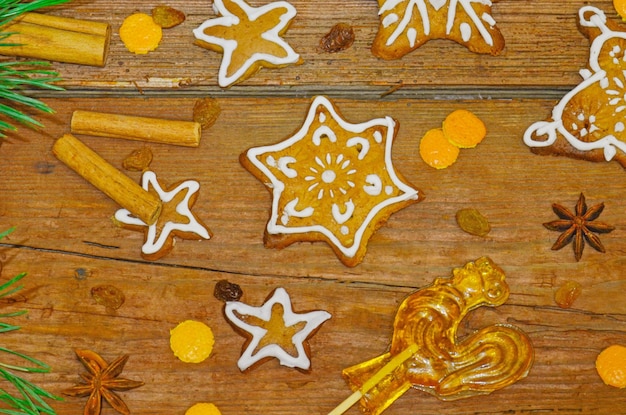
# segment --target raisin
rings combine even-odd
[[[193,110],[193,120],[201,125],[205,129],[211,127],[215,123],[221,112],[221,109],[217,100],[211,97],[196,99]]]
[[[96,301],[97,304],[105,306],[109,310],[115,310],[119,308],[124,304],[125,300],[125,296],[123,292],[115,286],[111,285],[100,285],[92,288],[91,293],[92,298]]]
[[[472,208],[468,208],[457,211],[456,216],[456,222],[463,231],[476,236],[486,236],[490,232],[491,228],[489,223],[485,217],[477,210]]]
[[[130,171],[142,171],[148,168],[152,160],[153,156],[152,152],[149,148],[144,146],[142,148],[135,150],[124,159],[122,163],[123,168]]]
[[[353,29],[348,23],[339,23],[334,26],[331,29],[320,41],[320,47],[325,51],[331,53],[339,52],[348,48],[352,45],[355,39],[355,34]]]
[[[243,293],[239,285],[230,282],[226,280],[221,280],[216,283],[214,291],[214,295],[218,300],[226,302],[231,301],[238,301],[241,297]]]
[[[554,295],[554,299],[558,306],[562,308],[570,308],[574,302],[580,295],[582,292],[582,287],[580,283],[573,281],[565,281],[557,290]]]
[[[186,18],[185,14],[178,10],[168,6],[163,5],[159,5],[152,9],[152,17],[155,23],[161,27],[165,29],[171,28],[180,24],[184,22]]]

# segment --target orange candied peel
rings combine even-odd
[[[146,54],[151,51],[155,50],[158,46],[162,38],[162,28],[154,22],[152,16],[144,13],[135,13],[126,17],[119,30],[120,38],[128,50],[136,54]]]
[[[217,407],[214,404],[201,402],[202,403],[197,403],[190,407],[185,413],[185,415],[221,415],[221,413]]]
[[[201,322],[192,320],[186,320],[176,326],[174,329],[170,330],[170,346],[176,357],[178,357],[181,361],[189,363],[199,363],[208,358],[212,351],[214,343],[214,337],[211,328]]]
[[[460,148],[473,148],[483,140],[486,135],[486,128],[482,120],[473,113],[467,110],[461,109],[451,112],[444,120],[442,126],[443,132],[445,136],[451,143]]]
[[[622,19],[626,21],[626,0],[613,0],[613,4],[615,9]]]
[[[460,151],[458,147],[452,144],[446,137],[441,128],[434,128],[426,132],[420,141],[419,152],[421,157],[428,165],[437,169],[443,169],[448,167],[454,163],[457,159]]]
[[[618,344],[605,348],[598,356],[596,360],[596,369],[599,375],[605,384],[619,388],[622,388],[626,387],[626,347]]]

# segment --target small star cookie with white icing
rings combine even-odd
[[[492,4],[491,0],[378,0],[380,21],[379,30],[372,46],[372,51],[375,56],[388,60],[397,59],[418,48],[429,40],[434,39],[449,39],[467,47],[471,51],[475,53],[497,55],[504,49],[505,42],[503,36],[497,27],[491,12]]]
[[[615,160],[626,169],[626,32],[615,23],[608,19],[602,11],[592,6],[584,6],[579,11],[579,30],[591,40],[588,66],[580,72],[583,80],[559,101],[548,120],[536,122],[527,129],[524,135],[524,143],[530,147],[533,153],[544,155],[556,155],[597,162]]]
[[[300,61],[300,57],[281,36],[285,33],[296,14],[296,9],[289,3],[285,1],[276,1],[260,7],[252,7],[243,0],[214,0],[213,7],[219,17],[207,20],[193,31],[199,46],[218,52],[222,52],[223,56],[218,75],[218,83],[222,88],[226,88],[249,78],[263,67],[270,68],[280,68]]]
[[[241,371],[246,371],[272,358],[278,359],[281,365],[305,371],[311,370],[309,339],[319,328],[326,321],[332,317],[329,313],[321,310],[299,313],[293,312],[290,296],[283,288],[277,288],[261,307],[256,307],[237,301],[227,301],[224,309],[227,320],[233,325],[235,329],[247,338],[242,354],[238,362],[238,366]]]
[[[250,148],[239,157],[242,165],[267,186],[273,197],[270,217],[265,230],[264,242],[267,247],[283,248],[295,242],[326,241],[345,265],[352,267],[362,262],[366,252],[368,240],[392,213],[420,200],[418,191],[396,172],[391,159],[392,144],[397,131],[397,122],[391,117],[378,118],[359,124],[353,124],[344,120],[335,107],[326,97],[318,96],[313,100],[303,125],[294,135],[276,144]]]
[[[158,218],[154,224],[148,225],[140,219],[134,216],[126,209],[120,209],[115,213],[114,220],[119,226],[133,230],[145,232],[145,239],[141,251],[141,256],[148,260],[157,260],[169,253],[173,247],[176,237],[195,240],[206,240],[211,238],[211,232],[191,211],[191,207],[195,204],[199,189],[199,183],[194,180],[189,180],[176,184],[168,190],[164,189],[157,179],[156,174],[151,171],[144,171],[142,178],[142,188],[147,191],[156,194],[162,202],[162,209]]]

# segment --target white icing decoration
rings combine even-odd
[[[330,170],[327,170],[323,172],[321,177],[323,182],[327,183],[331,183],[335,180],[336,176],[336,174],[334,171]]]
[[[434,9],[438,11],[441,8],[446,4],[447,0],[429,0]]]
[[[359,151],[358,159],[363,160],[366,156],[369,151],[370,145],[369,141],[366,139],[362,137],[353,137],[349,139],[348,139],[346,143],[347,148],[348,147],[361,146],[361,149]]]
[[[398,203],[418,199],[418,191],[400,180],[396,174],[391,158],[391,152],[396,122],[390,117],[379,118],[357,124],[349,123],[340,117],[329,100],[323,96],[318,96],[313,99],[301,128],[293,135],[278,144],[251,148],[245,155],[251,164],[261,171],[273,185],[272,194],[272,207],[266,230],[268,234],[300,234],[310,232],[320,233],[346,257],[354,257],[361,246],[365,231],[381,210]],[[350,227],[350,244],[343,245],[341,235],[347,235],[338,230],[338,235],[321,223],[313,223],[308,226],[283,226],[278,222],[282,214],[280,201],[290,183],[279,180],[263,162],[269,154],[276,152],[286,153],[286,149],[293,149],[293,154],[298,154],[298,162],[302,162],[303,166],[299,170],[297,165],[290,166],[299,171],[307,171],[306,176],[318,177],[308,187],[308,191],[317,191],[316,197],[321,199],[328,195],[323,188],[331,186],[335,191],[334,196],[344,200],[333,202],[339,204],[347,202],[346,195],[362,189],[357,189],[355,181],[347,179],[356,173],[371,173],[375,169],[381,168],[385,175],[385,185],[394,189],[384,200],[378,202],[371,207],[360,223]],[[304,143],[298,144],[303,140],[309,139],[313,133],[312,129],[320,109],[333,119],[339,128],[351,134],[344,143],[337,140],[331,143],[335,149],[332,154],[344,154],[341,157],[337,156],[330,165],[326,165],[318,155],[313,159],[322,169],[310,169],[311,160],[300,160]],[[370,152],[374,141],[382,145],[384,153],[384,165],[373,166],[367,163],[367,155],[361,164],[355,159],[347,159],[346,141],[353,137],[366,138],[365,131],[370,133]],[[368,174],[366,184],[362,186],[363,194],[372,194],[375,189],[380,195],[383,185],[380,177],[374,174]],[[323,182],[321,176],[325,170],[333,170],[338,176],[331,185],[322,186]],[[317,209],[314,216],[326,213],[332,216],[332,212],[321,212]]]
[[[561,134],[571,146],[580,151],[588,151],[596,149],[603,149],[605,160],[609,161],[615,156],[617,149],[626,152],[626,143],[610,134],[594,141],[586,142],[579,139],[575,136],[564,126],[562,121],[563,111],[572,98],[592,84],[597,83],[605,90],[609,87],[610,81],[606,73],[601,67],[598,59],[601,49],[607,40],[616,38],[621,39],[626,39],[626,33],[612,31],[606,25],[606,15],[599,9],[592,6],[584,6],[579,9],[580,26],[598,28],[602,32],[593,41],[590,47],[589,62],[589,70],[584,72],[583,81],[566,94],[552,110],[552,122],[542,121],[536,122],[529,126],[524,135],[524,143],[530,147],[546,147],[552,145],[557,139],[557,133]],[[624,100],[620,99],[609,101],[609,105],[616,105]],[[581,121],[585,118],[584,114],[579,114],[577,118]],[[546,136],[545,140],[537,140],[533,137],[541,137]],[[581,136],[589,132],[581,130]],[[588,14],[589,18],[584,17]]]
[[[241,302],[227,301],[224,309],[226,317],[231,323],[253,336],[237,362],[239,368],[242,372],[258,362],[269,357],[277,358],[282,366],[306,370],[310,368],[310,360],[306,353],[304,343],[317,328],[332,316],[327,312],[319,310],[303,313],[295,313],[292,308],[291,300],[287,292],[282,288],[278,288],[268,300],[260,307],[254,307]],[[291,340],[296,352],[296,356],[291,355],[278,344],[272,343],[259,348],[259,344],[268,331],[264,328],[250,324],[245,321],[245,316],[252,316],[265,321],[270,321],[273,307],[277,304],[281,304],[283,311],[283,318],[285,327],[290,327],[300,323],[305,323],[304,327],[294,335]]]
[[[614,130],[617,132],[623,132],[625,130],[625,126],[623,122],[617,122],[615,125]]]
[[[294,157],[282,157],[278,159],[277,165],[278,169],[286,176],[289,178],[294,178],[298,175],[296,171],[288,166],[289,164],[294,163],[297,161]]]
[[[385,188],[385,192],[387,195],[391,195],[393,192],[393,187],[391,186],[386,186]]]
[[[214,0],[213,5],[214,10],[220,17],[215,18],[204,21],[200,26],[193,30],[194,35],[197,39],[220,47],[223,51],[223,58],[218,73],[218,82],[221,87],[227,87],[238,81],[253,65],[262,62],[266,62],[273,66],[277,66],[295,63],[300,59],[299,55],[292,49],[290,45],[281,38],[279,34],[290,22],[296,16],[296,9],[289,3],[285,1],[272,2],[260,7],[252,7],[242,0]],[[283,9],[284,13],[280,16],[279,23],[274,27],[260,34],[262,39],[273,43],[279,47],[285,56],[277,56],[267,53],[255,52],[238,68],[229,75],[233,55],[237,52],[238,42],[233,39],[226,39],[205,34],[205,29],[215,27],[230,27],[240,25],[253,25],[262,16],[276,9]],[[247,17],[248,22],[241,22],[229,9],[227,5],[233,4],[244,11]]]
[[[335,133],[334,132],[330,127],[326,126],[320,126],[314,133],[312,139],[313,143],[318,146],[321,144],[321,138],[323,137],[327,137],[332,143],[336,142],[337,138]]]
[[[164,224],[160,232],[157,228],[158,219],[153,225],[148,225],[138,218],[132,215],[132,213],[126,209],[121,209],[117,210],[114,216],[117,221],[123,224],[134,226],[147,227],[146,239],[142,247],[142,253],[149,255],[155,254],[160,251],[173,232],[193,233],[204,239],[210,239],[210,235],[207,229],[202,225],[198,221],[191,211],[189,205],[191,197],[198,191],[200,187],[198,182],[194,180],[188,180],[183,182],[173,189],[169,191],[163,190],[158,181],[154,172],[150,171],[145,171],[142,177],[142,188],[147,191],[152,187],[156,192],[163,204],[171,202],[179,192],[186,192],[185,196],[175,208],[176,212],[187,219],[187,223],[181,223],[169,221]]]
[[[409,45],[412,47],[414,47],[416,43],[417,35],[417,31],[413,28],[409,28],[407,31],[407,37],[409,41]]]
[[[461,36],[463,41],[467,42],[470,40],[471,36],[471,26],[463,21],[460,26]]]
[[[336,204],[332,204],[332,215],[335,220],[338,224],[342,224],[346,222],[354,214],[355,206],[352,200],[348,200],[345,204],[345,210],[343,213],[340,211],[340,207]]]
[[[310,207],[307,207],[301,210],[297,210],[296,207],[300,199],[296,197],[295,199],[285,205],[285,213],[289,216],[303,218],[312,216],[314,212],[314,208]]]
[[[392,14],[388,14],[382,21],[382,24],[385,28],[398,21],[399,18],[397,14],[393,13],[390,13]]]
[[[496,24],[496,22],[493,17],[489,14],[485,12],[481,15],[481,19],[487,23],[490,27],[494,27]]]
[[[348,235],[349,233],[349,228],[345,225],[340,228],[340,232],[344,235]]]
[[[377,174],[368,174],[365,180],[366,184],[363,186],[363,190],[368,194],[372,196],[377,196],[381,194],[382,190],[382,182],[380,178]]]

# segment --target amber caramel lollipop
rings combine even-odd
[[[488,258],[483,257],[454,270],[452,278],[438,278],[431,285],[412,294],[403,301],[396,314],[390,350],[378,357],[343,370],[342,374],[359,399],[363,413],[375,415],[383,411],[411,387],[428,392],[443,400],[451,400],[489,393],[508,386],[525,377],[531,368],[534,358],[533,348],[529,339],[520,329],[507,325],[492,325],[479,330],[461,339],[457,339],[456,333],[460,323],[469,311],[481,306],[499,306],[508,299],[509,291],[503,271]],[[345,402],[341,409],[330,412],[337,415],[348,409]]]

